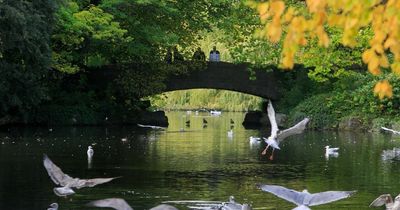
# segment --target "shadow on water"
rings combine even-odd
[[[0,209],[46,209],[49,204],[57,201],[60,205],[60,209],[89,209],[82,206],[89,201],[111,197],[122,197],[135,209],[147,209],[167,200],[199,200],[226,201],[230,195],[234,195],[238,201],[250,203],[256,208],[273,209],[291,209],[295,206],[255,187],[255,183],[276,184],[299,190],[307,189],[311,192],[331,190],[359,190],[354,196],[348,199],[322,206],[318,206],[312,209],[367,209],[369,204],[374,198],[383,193],[390,193],[396,195],[400,192],[400,161],[383,161],[381,157],[382,150],[400,146],[400,138],[389,134],[354,133],[309,131],[301,135],[290,137],[281,144],[281,150],[276,152],[273,162],[260,154],[265,145],[263,142],[250,145],[249,136],[268,136],[268,130],[245,130],[240,123],[244,118],[244,113],[224,113],[220,116],[210,116],[205,113],[187,115],[185,112],[167,112],[171,125],[164,131],[133,126],[113,127],[95,127],[11,128],[0,133]],[[42,164],[42,153],[47,154],[66,173],[73,177],[86,178],[119,176],[123,177],[106,184],[91,188],[77,190],[77,194],[66,198],[57,197],[51,190],[55,186],[48,176]],[[327,145],[340,148],[338,157],[325,158],[323,148]],[[88,145],[93,145],[94,151],[93,159],[89,168],[86,153]],[[230,139],[226,134],[231,128],[230,118],[234,120],[233,135]],[[185,122],[190,119],[190,127],[183,126]],[[207,127],[204,126],[203,118],[207,119]],[[179,132],[182,127],[185,132]]]

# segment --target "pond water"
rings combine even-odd
[[[267,129],[253,130],[245,130],[241,124],[245,113],[223,113],[218,117],[212,117],[208,114],[200,112],[198,116],[193,112],[189,115],[184,112],[167,112],[170,124],[167,130],[156,130],[134,126],[90,127],[57,127],[11,128],[0,131],[0,210],[45,209],[53,202],[59,203],[61,209],[91,209],[83,205],[92,200],[114,197],[124,198],[135,209],[147,209],[164,201],[179,200],[198,200],[225,201],[233,194],[238,202],[251,203],[254,209],[293,209],[294,205],[256,188],[257,183],[282,185],[300,191],[307,188],[310,193],[331,190],[358,190],[351,198],[329,204],[313,207],[313,209],[369,209],[368,206],[379,194],[390,193],[395,196],[400,192],[400,162],[392,161],[383,161],[381,157],[382,150],[400,146],[400,137],[384,134],[308,131],[301,135],[287,138],[281,145],[281,151],[277,151],[272,162],[268,157],[260,155],[265,143],[250,146],[249,136],[269,136]],[[73,177],[86,178],[122,176],[122,178],[95,187],[76,190],[77,194],[64,198],[56,196],[52,190],[55,186],[47,174],[41,162],[45,152],[63,171]],[[324,145],[340,147],[339,157],[324,158]],[[92,144],[95,152],[92,164],[88,166],[86,150]],[[231,126],[230,119],[234,119],[233,138],[228,138],[227,133]],[[185,127],[185,121],[190,119],[190,127]],[[207,127],[203,127],[203,118],[208,121]],[[177,206],[182,210],[186,206]],[[128,138],[125,142],[121,138]],[[184,132],[179,131],[184,127]]]

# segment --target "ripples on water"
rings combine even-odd
[[[255,187],[255,183],[275,184],[298,190],[307,189],[311,192],[331,190],[359,190],[353,197],[331,204],[314,207],[313,209],[367,209],[370,202],[383,192],[397,195],[400,191],[400,161],[383,161],[381,157],[382,150],[400,146],[400,137],[383,134],[328,132],[309,131],[302,135],[291,137],[283,142],[280,151],[276,151],[275,159],[271,161],[260,155],[265,143],[250,145],[249,136],[268,136],[268,130],[246,130],[238,123],[243,121],[244,113],[224,113],[219,117],[206,117],[209,125],[203,129],[202,116],[186,115],[181,112],[169,112],[170,127],[165,131],[133,127],[55,127],[50,130],[46,128],[11,128],[0,132],[0,209],[46,209],[49,204],[57,202],[61,205],[60,209],[89,209],[82,206],[89,201],[111,197],[122,197],[136,209],[147,209],[167,200],[203,200],[226,201],[230,195],[234,195],[238,201],[250,203],[257,209],[291,209],[295,206],[272,195],[261,191]],[[83,178],[123,176],[122,178],[97,187],[77,190],[77,194],[66,199],[55,196],[52,191],[53,184],[42,165],[42,153],[45,153],[70,176]],[[324,153],[324,145],[340,147],[339,156],[326,159]],[[95,151],[91,168],[89,169],[86,155],[87,145],[92,145]],[[227,138],[231,118],[235,121],[233,138]],[[186,127],[184,122],[190,118],[190,127]]]

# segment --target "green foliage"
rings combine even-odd
[[[290,116],[288,120],[289,124],[298,122],[300,120],[305,117],[309,117],[311,120],[308,125],[308,128],[314,129],[317,128],[329,128],[334,126],[339,121],[332,109],[327,106],[323,106],[324,102],[329,102],[328,98],[332,95],[326,94],[318,94],[320,95],[313,96],[300,103],[296,108],[291,111]]]
[[[78,71],[83,67],[101,66],[109,63],[118,61],[124,45],[133,39],[126,35],[127,31],[121,28],[118,22],[115,22],[112,15],[93,5],[82,8],[74,1],[67,1],[56,13],[56,20],[55,30],[52,36],[53,62],[54,68],[60,71],[68,73],[74,73]]]
[[[221,0],[214,1],[208,0],[201,0],[195,1],[189,0],[173,1],[161,0],[157,1],[151,0],[142,0],[144,1],[130,0],[125,1],[117,0],[104,0],[99,7],[113,15],[123,28],[127,30],[127,34],[135,39],[127,43],[124,60],[128,62],[147,62],[151,60],[159,61],[162,59],[164,51],[161,49],[166,49],[170,46],[178,45],[184,48],[191,47],[198,39],[202,31],[207,30],[211,30],[213,23],[218,21],[219,17],[224,16],[228,7],[231,3]]]
[[[302,54],[304,56],[299,56],[298,61],[308,67],[313,67],[314,69],[309,72],[309,77],[314,80],[320,82],[326,82],[333,78],[338,78],[345,71],[355,69],[353,68],[359,69],[363,67],[361,56],[362,52],[368,47],[368,41],[372,36],[372,32],[369,27],[364,29],[358,34],[357,38],[359,41],[358,45],[353,48],[344,46],[341,42],[342,38],[341,33],[338,29],[328,28],[327,31],[329,33],[331,38],[329,47],[326,48],[317,44],[319,40],[312,40],[312,44],[309,44]]]
[[[390,100],[386,99],[380,100],[373,96],[371,92],[376,81],[380,79],[375,77],[350,71],[340,77],[337,81],[332,84],[332,88],[325,93],[315,95],[308,98],[303,101],[290,112],[290,121],[296,121],[300,115],[303,116],[308,116],[312,119],[310,123],[310,127],[315,128],[332,128],[336,127],[339,121],[349,116],[359,116],[367,123],[374,121],[372,124],[386,124],[390,119],[400,117],[400,97],[397,95],[400,94],[400,83],[397,76],[392,74],[383,75],[382,77],[389,78],[389,80],[393,85],[393,89],[394,97]],[[366,125],[367,127],[371,127],[371,125]],[[375,119],[382,119],[380,120],[373,120]]]
[[[229,52],[234,62],[249,62],[258,66],[259,65],[278,64],[281,51],[281,43],[274,44],[260,40],[254,34],[254,30],[261,26],[257,16],[252,14],[252,10],[244,5],[243,1],[238,1],[231,4],[228,10],[230,15],[225,16],[217,23],[217,27],[222,31],[224,31],[224,37],[220,39],[229,50]]]
[[[51,53],[49,43],[50,36],[52,31],[53,15],[56,8],[55,1],[45,0],[25,1],[27,0],[4,0],[0,5],[0,66],[0,116],[12,115],[21,117],[38,105],[39,103],[48,98],[48,76],[51,60]]]
[[[276,72],[276,76],[281,84],[281,90],[282,98],[278,102],[276,109],[280,112],[287,113],[291,110],[298,104],[305,99],[313,95],[324,92],[326,84],[323,85],[319,84],[313,80],[310,80],[307,75],[310,69],[307,69],[302,66],[296,66],[292,71],[288,72]],[[320,88],[315,88],[316,86],[320,86]]]

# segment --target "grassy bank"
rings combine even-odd
[[[392,74],[382,75],[390,81],[393,86],[393,98],[380,100],[372,94],[374,86],[381,78],[354,72],[349,72],[337,79],[328,83],[320,83],[315,88],[319,89],[323,87],[326,91],[314,94],[306,98],[288,111],[289,117],[289,123],[293,123],[303,117],[307,116],[312,119],[309,124],[309,128],[320,129],[353,129],[355,125],[358,129],[373,130],[378,130],[380,126],[397,127],[400,121],[400,82],[397,76]]]
[[[228,111],[239,111],[260,110],[262,98],[246,94],[231,91],[208,89],[192,89],[194,90],[175,91],[162,94],[151,97],[150,98],[151,103],[154,109],[178,110],[195,109],[212,109]]]

